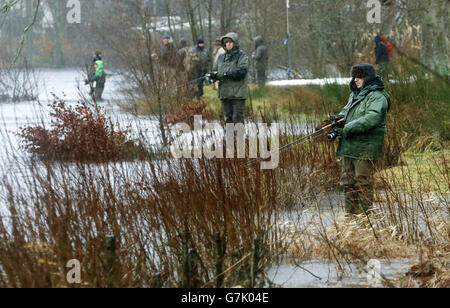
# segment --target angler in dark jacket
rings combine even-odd
[[[258,36],[254,38],[255,44],[255,52],[253,55],[257,77],[257,81],[259,86],[261,87],[265,86],[266,80],[266,73],[268,65],[268,57],[269,59],[268,48],[264,45],[264,41],[262,37],[263,36]]]
[[[246,52],[240,49],[238,34],[233,32],[222,37],[221,41],[226,53],[221,55],[218,60],[214,65],[212,74],[208,74],[214,79],[219,80],[219,84],[218,95],[222,102],[226,120],[226,123],[240,123],[244,124],[244,119],[245,103],[248,97],[248,74],[250,63],[249,57]]]
[[[376,64],[378,64],[378,68],[381,76],[385,77],[386,78],[388,73],[387,68],[388,70],[389,56],[389,50],[388,46],[384,43],[381,37],[382,36],[376,36],[374,40],[376,44],[375,52],[376,58]]]
[[[177,52],[177,70],[181,72],[185,72],[184,61],[186,57],[188,46],[187,40],[183,38],[181,38],[179,44],[179,48]]]
[[[196,95],[197,98],[201,98],[204,94],[204,89],[203,91],[204,84],[204,80],[203,78],[208,71],[210,66],[211,57],[203,39],[199,39],[196,46],[193,47],[193,53],[197,56],[198,60],[194,68],[194,78],[198,80],[197,84],[198,88]]]
[[[177,50],[175,46],[171,41],[170,43],[171,37],[167,34],[165,34],[162,40],[162,44],[160,52],[160,60],[163,65],[169,68],[176,68],[177,62]]]
[[[352,91],[347,105],[340,114],[340,117],[345,119],[340,142],[337,155],[343,157],[342,183],[344,187],[346,199],[346,209],[348,213],[353,214],[367,213],[373,205],[373,178],[375,162],[382,158],[386,129],[386,120],[390,107],[390,96],[384,91],[385,87],[381,78],[377,76],[373,66],[365,62],[352,68],[352,81],[350,86]]]

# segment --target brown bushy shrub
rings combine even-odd
[[[96,109],[91,107],[86,102],[80,102],[73,107],[68,105],[61,99],[55,96],[54,102],[49,105],[52,110],[50,114],[52,118],[50,130],[42,126],[21,128],[21,132],[17,135],[22,139],[21,147],[31,154],[35,155],[44,160],[49,161],[57,160],[62,161],[93,162],[100,162],[114,160],[124,160],[138,158],[142,158],[146,151],[140,142],[129,138],[129,131],[117,129],[117,124],[115,125],[110,118],[107,118],[100,107]]]
[[[174,124],[182,122],[187,122],[192,123],[194,116],[200,115],[206,119],[213,119],[213,113],[206,109],[208,103],[204,100],[194,100],[192,101],[182,101],[176,104],[174,110],[167,115],[167,122],[170,124]]]

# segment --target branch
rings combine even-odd
[[[435,70],[431,68],[424,64],[419,60],[410,56],[404,52],[394,44],[392,43],[391,43],[396,51],[402,56],[409,60],[410,61],[420,66],[424,69],[431,73],[446,83],[450,86],[450,80],[447,78],[449,77],[444,76]]]
[[[0,26],[1,29],[6,20],[6,16],[7,16],[9,12],[12,8],[14,6],[20,1],[18,0],[13,0],[8,3],[5,3],[0,9],[0,14],[5,14],[3,21]]]
[[[9,12],[13,6],[17,4],[20,1],[18,0],[13,0],[8,3],[5,3],[0,9],[0,14],[5,14],[9,13]]]
[[[38,0],[35,10],[33,19],[31,23],[24,29],[19,45],[20,45],[18,52],[13,61],[11,64],[10,69],[15,64],[21,53],[23,49],[24,43],[26,36],[27,33],[35,23],[38,15],[41,2],[41,0]],[[18,0],[15,0],[16,4]]]

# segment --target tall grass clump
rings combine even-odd
[[[449,124],[448,120],[450,116],[448,99],[450,96],[450,88],[446,82],[441,79],[420,73],[416,70],[404,68],[401,74],[394,70],[393,77],[394,82],[390,83],[388,89],[392,96],[393,100],[393,110],[395,114],[400,121],[402,130],[407,134],[410,141],[410,146],[416,145],[417,150],[433,149],[435,150],[439,149],[439,142],[449,142]]]
[[[191,288],[214,287],[260,287],[273,285],[266,272],[272,265],[294,258],[298,262],[314,259],[334,261],[342,272],[348,272],[351,264],[366,265],[371,258],[407,258],[417,266],[411,268],[410,277],[425,275],[420,269],[430,269],[424,287],[448,286],[449,217],[448,198],[449,191],[448,154],[446,135],[439,130],[445,125],[447,110],[442,109],[448,91],[438,80],[412,75],[386,85],[393,100],[389,117],[385,159],[376,168],[376,201],[370,215],[345,217],[343,197],[340,186],[340,165],[336,154],[336,144],[313,138],[280,152],[280,166],[273,170],[260,170],[259,161],[232,159],[173,159],[167,156],[152,159],[148,156],[141,160],[121,160],[119,154],[101,156],[102,160],[73,158],[79,148],[66,146],[66,141],[89,149],[96,146],[93,141],[107,137],[120,141],[112,146],[127,144],[126,133],[117,135],[117,130],[103,117],[100,126],[96,124],[100,117],[97,111],[81,106],[74,110],[63,105],[56,105],[61,112],[54,127],[57,134],[44,130],[44,141],[51,140],[53,145],[41,148],[55,152],[54,144],[63,143],[57,152],[66,153],[61,160],[36,153],[41,160],[6,156],[3,161],[0,191],[0,287],[178,287]],[[315,122],[320,122],[330,113],[337,113],[345,105],[349,91],[347,86],[328,85],[324,87],[302,87],[255,93],[253,104],[262,108],[251,114],[251,121],[268,123],[283,120],[279,145],[289,144],[305,134],[314,133]],[[66,278],[68,260],[79,259],[82,270],[82,284],[70,284]],[[411,151],[428,155],[430,150],[435,151],[424,161],[409,159],[406,154]],[[90,138],[80,140],[82,129],[86,129]],[[384,280],[386,286],[397,286],[399,282]]]
[[[0,285],[7,287],[231,287],[235,286],[254,287],[270,284],[267,274],[268,267],[284,257],[286,241],[280,217],[287,206],[294,204],[311,176],[327,185],[332,185],[330,174],[338,175],[336,171],[326,172],[334,167],[334,144],[309,142],[292,151],[285,151],[278,169],[262,171],[257,160],[249,165],[247,160],[227,159],[188,159],[176,160],[166,157],[156,160],[95,162],[32,160],[11,157],[4,161],[2,183],[0,192],[2,208],[0,227],[1,250],[0,257]],[[69,284],[66,278],[68,260],[78,259],[82,267],[82,284]],[[298,131],[292,131],[282,138],[282,143],[290,141]],[[22,166],[18,172],[9,168],[14,161]]]
[[[400,279],[392,280],[382,276],[384,287],[450,287],[449,262],[450,258],[449,251],[450,234],[448,198],[450,189],[448,158],[448,153],[438,153],[424,165],[414,164],[386,169],[379,168],[376,177],[376,201],[369,216],[363,215],[351,218],[342,215],[343,199],[334,197],[332,201],[328,200],[330,192],[324,189],[317,190],[317,185],[309,189],[310,205],[299,213],[301,224],[290,229],[293,239],[289,242],[288,254],[300,263],[304,260],[316,259],[314,260],[334,261],[338,270],[348,274],[352,269],[352,265],[359,265],[360,270],[367,271],[366,266],[371,259],[384,260],[400,259],[411,265],[411,270]]]
[[[278,191],[273,172],[263,172],[258,169],[245,170],[233,161],[217,160],[194,161],[190,160],[174,161],[167,160],[158,162],[142,162],[134,164],[85,165],[49,164],[30,165],[19,175],[14,176],[10,173],[3,179],[1,195],[5,211],[0,222],[1,251],[0,256],[0,285],[4,287],[70,287],[65,277],[65,266],[70,259],[81,261],[83,284],[72,286],[105,287],[219,287],[240,285],[252,287],[265,284],[265,272],[274,251],[272,243],[276,237],[276,202]]]

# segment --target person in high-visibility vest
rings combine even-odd
[[[94,62],[93,69],[93,73],[90,78],[86,82],[86,84],[91,84],[91,90],[92,88],[91,97],[92,95],[95,100],[102,100],[102,95],[104,90],[106,79],[106,75],[104,71],[104,63],[102,57],[102,53],[99,51],[97,51],[95,56],[93,60]]]

